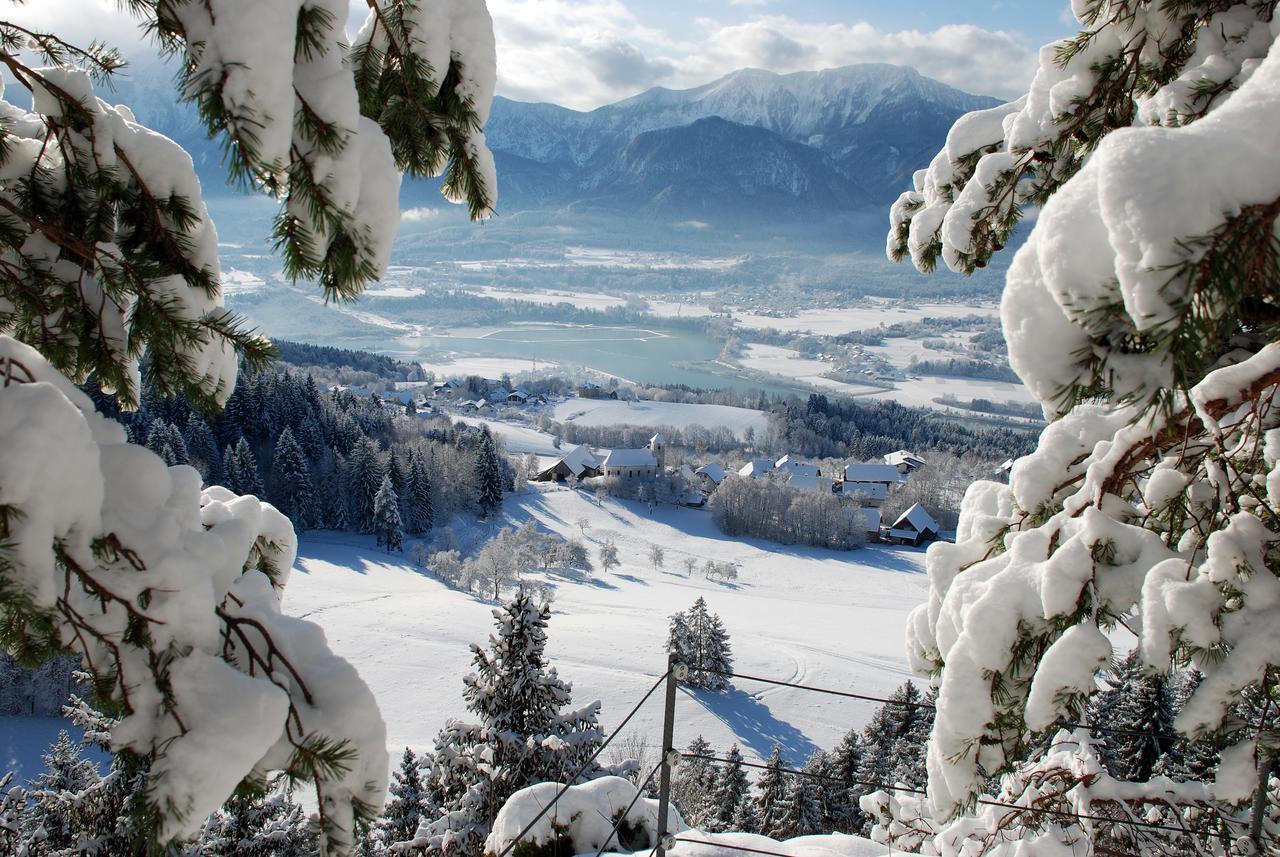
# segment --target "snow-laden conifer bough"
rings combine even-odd
[[[384,726],[370,692],[349,664],[331,654],[318,626],[281,615],[280,601],[297,548],[291,522],[265,503],[218,488],[201,491],[198,473],[126,443],[122,427],[95,412],[92,400],[74,385],[88,381],[135,407],[143,384],[212,409],[228,400],[240,357],[261,364],[271,348],[222,307],[215,231],[188,154],[96,95],[94,86],[123,66],[118,54],[98,44],[81,47],[22,27],[20,2],[13,20],[0,20],[0,64],[32,97],[31,113],[0,99],[0,622],[4,645],[30,661],[71,650],[92,674],[97,705],[120,719],[111,739],[115,752],[136,754],[150,769],[144,824],[153,845],[190,836],[239,784],[278,770],[314,784],[323,852],[348,851],[357,823],[382,806],[387,768]],[[479,219],[493,210],[497,181],[483,134],[496,78],[492,25],[483,0],[369,0],[370,13],[353,46],[346,43],[346,0],[128,0],[127,7],[180,64],[180,96],[195,101],[210,134],[222,136],[231,175],[283,203],[273,233],[288,274],[318,283],[330,299],[353,299],[385,269],[398,220],[400,174],[445,175],[445,192]]]
[[[1097,800],[1176,824],[1198,817],[1197,840],[1211,854],[1248,833],[1249,804],[1280,741],[1273,724],[1237,720],[1231,711],[1243,688],[1260,688],[1273,713],[1280,704],[1280,410],[1280,232],[1280,20],[1274,0],[1073,0],[1081,35],[1044,47],[1030,92],[1015,102],[960,118],[939,155],[892,208],[888,254],[930,272],[939,258],[955,271],[973,272],[1005,245],[1028,206],[1042,207],[1009,272],[1001,311],[1012,364],[1052,420],[1034,453],[1016,462],[1008,485],[978,482],[967,493],[955,544],[935,544],[928,553],[931,596],[908,623],[909,655],[916,670],[939,681],[938,711],[929,751],[929,804],[910,808],[909,827],[927,815],[953,825],[937,828],[936,848],[977,847],[973,853],[999,853],[1006,838],[1096,839],[1065,819],[1010,838],[993,817],[965,818],[994,774],[1018,777],[1005,785],[1054,791],[1078,813]],[[1136,647],[1154,672],[1193,666],[1205,675],[1174,725],[1184,736],[1225,745],[1214,782],[1106,783],[1087,747],[1061,736],[1028,774],[1032,748],[1064,722],[1079,722],[1100,668]]]

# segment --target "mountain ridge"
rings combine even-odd
[[[645,133],[672,132],[712,116],[740,126],[741,139],[721,134],[728,161],[741,164],[744,151],[760,145],[759,134],[746,134],[749,127],[778,136],[773,148],[781,151],[783,142],[798,143],[826,156],[830,162],[811,161],[816,171],[804,184],[833,188],[820,173],[828,165],[847,180],[845,191],[821,202],[843,208],[885,204],[906,187],[916,166],[929,160],[945,140],[946,132],[961,114],[999,104],[997,99],[965,93],[929,78],[910,67],[885,64],[863,64],[830,69],[779,74],[760,69],[742,69],[700,86],[682,90],[657,87],[586,112],[551,104],[497,99],[486,133],[491,147],[515,167],[506,177],[516,206],[558,206],[580,201],[580,194],[601,184],[597,172],[616,173],[631,144]],[[532,180],[522,167],[546,176],[548,166],[563,177],[577,176],[572,185],[556,187]],[[720,205],[725,211],[739,211],[748,199],[730,194]],[[684,183],[695,186],[705,179],[691,162]],[[815,197],[808,207],[816,211],[821,205]],[[679,149],[666,148],[678,158]]]

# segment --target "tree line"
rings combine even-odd
[[[109,397],[96,395],[98,407],[124,424],[130,440],[154,451],[171,465],[187,464],[197,468],[206,485],[221,485],[238,494],[253,494],[272,503],[291,519],[296,529],[348,530],[391,538],[387,497],[383,502],[380,522],[377,498],[386,481],[394,498],[402,535],[422,536],[457,514],[485,516],[501,505],[503,491],[513,486],[514,470],[489,432],[439,418],[424,419],[375,397],[341,389],[322,390],[310,373],[270,370],[244,371],[223,412],[209,418],[180,396],[163,400],[145,394],[137,411],[120,411]]]

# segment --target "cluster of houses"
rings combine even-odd
[[[835,475],[824,475],[819,465],[804,462],[789,454],[775,461],[755,458],[740,469],[737,475],[751,479],[768,479],[779,481],[795,490],[827,492],[857,500],[866,518],[868,535],[890,543],[918,545],[938,538],[941,529],[939,524],[920,503],[915,504],[889,525],[882,520],[882,507],[894,491],[907,484],[912,474],[927,464],[924,459],[905,449],[885,455],[881,462],[850,463]]]
[[[461,411],[473,413],[482,413],[501,406],[545,403],[545,398],[538,394],[532,394],[525,387],[517,385],[508,390],[500,381],[484,380],[484,390],[479,394],[464,381],[455,378],[434,385],[433,394],[441,398],[452,399]],[[475,398],[463,398],[475,395]]]
[[[925,466],[925,460],[904,449],[885,456],[881,462],[847,464],[837,476],[825,476],[818,465],[804,462],[789,454],[775,460],[754,458],[737,472],[743,478],[779,481],[794,490],[827,492],[857,500],[866,519],[868,536],[874,539],[899,544],[919,545],[937,539],[941,528],[935,518],[918,502],[889,524],[883,522],[882,507],[893,491],[905,485],[913,472]],[[541,482],[578,482],[599,477],[627,480],[650,480],[665,471],[666,438],[658,432],[643,449],[615,449],[599,455],[584,446],[575,447],[532,479]],[[697,468],[684,464],[676,469],[695,490],[688,501],[688,505],[700,505],[729,474],[720,464],[710,463]]]

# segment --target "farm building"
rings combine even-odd
[[[917,502],[900,516],[888,530],[887,537],[892,543],[919,545],[927,541],[937,540],[941,525]]]
[[[600,463],[595,455],[585,446],[576,446],[552,465],[536,475],[532,480],[538,482],[564,482],[595,477],[601,475]]]

